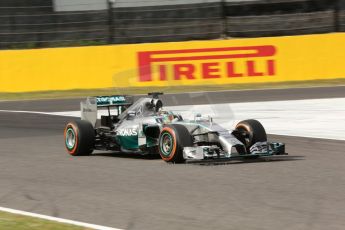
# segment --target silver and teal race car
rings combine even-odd
[[[181,115],[173,112],[164,110],[162,101],[159,97],[160,93],[150,93],[148,97],[141,98],[134,102],[130,96],[112,96],[90,97],[85,101],[81,103],[81,120],[70,121],[66,126],[64,132],[65,145],[69,154],[74,156],[89,155],[95,150],[122,152],[133,154],[159,154],[165,162],[182,163],[187,161],[222,160],[253,158],[285,154],[285,144],[268,142],[265,130],[258,120],[246,120],[239,122],[233,130],[229,130],[214,122],[211,117],[204,117],[198,114],[191,119],[183,119]],[[105,115],[99,116],[100,111]]]

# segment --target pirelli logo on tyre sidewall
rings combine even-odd
[[[230,47],[213,48],[191,49],[169,50],[162,50],[138,52],[139,82],[162,81],[187,81],[213,79],[213,80],[220,79],[248,78],[257,77],[262,78],[275,76],[277,71],[277,62],[275,58],[277,50],[275,46],[271,45],[264,45],[260,46],[252,46]]]

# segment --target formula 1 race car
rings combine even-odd
[[[204,117],[198,114],[192,119],[186,120],[179,114],[164,110],[162,101],[158,98],[161,93],[149,93],[149,97],[143,97],[134,102],[130,96],[112,96],[90,97],[85,101],[81,103],[81,120],[76,120],[68,123],[64,131],[65,145],[69,154],[74,156],[89,155],[95,150],[106,150],[142,154],[159,154],[165,162],[181,163],[187,161],[198,161],[218,159],[253,158],[264,156],[285,155],[285,144],[267,142],[266,131],[258,120],[245,120],[238,123],[234,130],[228,130],[213,122],[212,117]],[[98,117],[97,115],[103,107],[108,114]]]

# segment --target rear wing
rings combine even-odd
[[[113,95],[115,96],[106,96],[88,97],[86,100],[81,102],[81,118],[82,120],[86,120],[88,121],[95,127],[98,116],[97,117],[98,112],[98,108],[107,108],[108,110],[108,116],[110,116],[110,108],[112,107],[116,107],[117,109],[117,115],[121,114],[125,109],[133,104],[133,98],[129,96]]]

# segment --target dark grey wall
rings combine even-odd
[[[126,0],[118,0],[113,9],[95,10],[57,11],[52,1],[44,0],[0,0],[0,48],[4,49],[13,48],[26,48],[117,43],[131,43],[209,39],[216,39],[222,37],[251,37],[289,35],[332,32],[337,30],[345,32],[345,0],[340,0],[337,8],[334,0],[247,0],[208,1],[194,0],[203,3],[180,4],[185,1],[169,1],[169,3],[175,2],[177,4],[134,7],[119,7],[115,6]],[[154,2],[155,0],[134,0],[126,2],[132,4]],[[70,0],[59,0],[60,6],[76,4]],[[83,0],[82,8],[88,5],[90,0]],[[161,3],[169,0],[162,0]],[[96,0],[92,0],[96,4]]]

